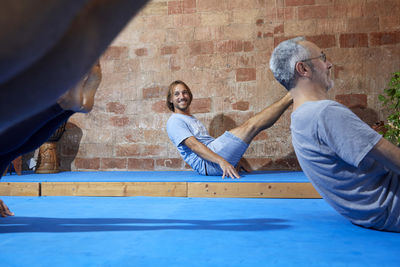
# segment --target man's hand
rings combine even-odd
[[[6,205],[1,199],[0,201],[0,214],[2,217],[13,216],[14,216],[14,213],[10,211],[8,207]]]
[[[184,140],[184,144],[191,149],[191,150],[204,159],[218,164],[222,170],[223,172],[222,178],[227,177],[236,178],[240,178],[240,176],[234,167],[222,157],[211,150],[206,146],[200,142],[193,136],[191,136]]]
[[[241,158],[236,167],[236,169],[238,173],[243,170],[244,171],[248,173],[252,172],[251,166],[249,164],[244,158]]]
[[[228,162],[222,158],[218,163],[221,168],[223,172],[222,178],[229,177],[233,179],[238,178],[240,178],[240,176],[235,167]]]

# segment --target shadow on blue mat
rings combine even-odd
[[[113,218],[57,218],[35,217],[8,217],[0,220],[0,233],[44,232],[85,232],[108,231],[142,231],[165,230],[207,230],[230,231],[259,231],[280,230],[289,228],[290,226],[286,224],[287,220],[277,219],[261,218],[230,220],[189,220],[167,219]]]

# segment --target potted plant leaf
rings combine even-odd
[[[383,104],[384,107],[388,110],[389,114],[387,118],[387,123],[385,126],[386,130],[383,134],[384,137],[395,145],[400,146],[400,71],[393,74],[387,88],[384,90],[384,94],[379,95],[378,98]]]

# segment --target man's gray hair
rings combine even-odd
[[[310,53],[308,49],[297,43],[306,39],[303,37],[297,37],[292,39],[281,42],[274,50],[271,56],[270,63],[270,68],[273,73],[275,78],[288,90],[296,86],[297,78],[297,74],[295,71],[295,64],[299,61],[306,59],[310,57]]]

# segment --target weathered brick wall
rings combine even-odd
[[[93,111],[88,115],[76,114],[71,118],[59,146],[62,169],[67,170],[178,170],[187,168],[167,136],[165,126],[170,113],[165,106],[165,92],[170,82],[176,79],[183,79],[192,89],[194,96],[192,111],[209,128],[212,135],[220,135],[225,130],[238,125],[263,108],[283,96],[286,92],[274,79],[268,68],[269,57],[275,45],[287,38],[302,35],[313,41],[323,48],[334,67],[335,88],[330,92],[332,98],[349,106],[369,124],[384,118],[377,96],[387,84],[391,73],[400,69],[400,0],[191,0],[175,1],[153,0],[126,27],[101,58],[103,80],[96,96],[96,103]],[[290,109],[272,128],[261,133],[251,145],[245,157],[255,169],[297,169],[298,165],[292,148],[289,128],[290,122]]]

